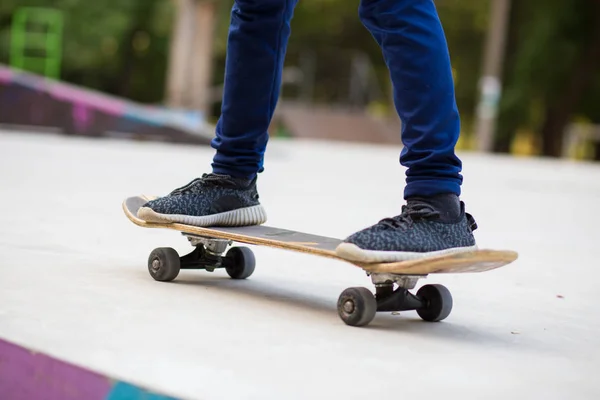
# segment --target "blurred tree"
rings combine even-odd
[[[153,37],[152,28],[152,23],[158,0],[129,0],[132,4],[131,17],[128,22],[128,26],[125,30],[121,41],[119,59],[119,66],[117,76],[118,84],[116,88],[117,94],[124,97],[134,97],[132,89],[135,87],[133,82],[134,72],[141,67],[145,70],[148,66],[143,64],[144,58],[148,56]]]
[[[509,151],[511,141],[519,129],[526,129],[535,132],[540,143],[541,155],[557,157],[561,155],[564,132],[575,115],[598,119],[598,109],[592,105],[600,94],[597,83],[600,78],[600,0],[575,0],[567,2],[560,0],[530,0],[526,2],[514,2],[508,45],[504,94],[501,104],[500,123],[496,143],[496,150],[502,152]]]
[[[117,95],[122,94],[137,101],[150,102],[158,102],[162,100],[171,21],[171,0],[105,0],[98,2],[83,0],[1,0],[0,5],[0,62],[8,62],[9,37],[12,14],[16,8],[23,6],[38,6],[55,8],[64,12],[63,63],[61,78],[66,81]]]

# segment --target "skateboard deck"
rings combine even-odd
[[[230,240],[241,243],[267,246],[333,258],[351,263],[362,268],[371,273],[385,273],[419,275],[438,273],[467,273],[482,272],[501,267],[517,259],[517,253],[513,251],[484,249],[446,255],[426,259],[403,261],[388,263],[364,263],[349,261],[336,255],[335,249],[343,240],[335,238],[328,237],[263,225],[240,227],[215,227],[205,228],[176,223],[167,224],[147,222],[137,217],[137,212],[140,207],[153,197],[147,196],[137,196],[127,198],[122,205],[126,215],[133,223],[141,227],[169,229],[181,232],[205,237]]]
[[[168,281],[176,277],[180,269],[205,269],[212,272],[216,268],[226,268],[231,278],[247,278],[254,270],[254,257],[249,248],[232,248],[230,254],[223,256],[225,249],[234,242],[253,245],[259,245],[306,253],[341,260],[363,269],[371,278],[378,292],[373,301],[366,288],[349,288],[338,298],[338,311],[344,322],[350,325],[359,326],[364,325],[370,321],[373,306],[378,311],[396,311],[404,309],[415,309],[424,320],[442,320],[450,310],[441,310],[434,317],[426,315],[421,297],[405,292],[415,287],[417,280],[432,274],[463,273],[483,272],[502,267],[516,260],[518,255],[515,251],[482,249],[439,256],[423,259],[384,263],[366,263],[350,261],[338,256],[334,250],[343,240],[334,238],[263,225],[239,227],[214,227],[206,228],[177,223],[159,223],[147,222],[137,217],[137,210],[154,196],[133,196],[125,199],[122,204],[123,211],[130,221],[141,227],[169,229],[183,233],[196,249],[186,256],[180,257],[170,248],[155,249],[151,254],[148,261],[148,269],[155,280]],[[442,285],[427,285],[421,289],[430,290],[429,296],[437,296],[439,308],[443,308],[441,303],[443,299],[451,304],[451,296]],[[353,312],[347,311],[354,306],[353,313],[360,303],[366,308],[366,315],[361,318],[348,316]],[[164,266],[170,264],[177,264],[174,272],[159,274],[160,265]],[[399,285],[400,295],[389,288],[395,284]],[[373,302],[386,299],[389,304],[380,305]],[[354,303],[343,311],[343,304]],[[244,261],[248,270],[244,272]],[[395,299],[390,306],[391,297]]]

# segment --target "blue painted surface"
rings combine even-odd
[[[140,388],[128,383],[122,382],[117,382],[113,387],[110,393],[107,395],[106,400],[179,400],[176,398],[162,395],[154,393]]]

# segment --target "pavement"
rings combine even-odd
[[[600,313],[596,305],[600,214],[594,211],[600,202],[600,164],[463,153],[463,199],[479,225],[475,235],[481,248],[518,250],[520,258],[508,267],[479,274],[430,276],[418,284],[443,283],[455,297],[453,313],[441,323],[425,323],[415,312],[379,313],[367,328],[346,327],[336,313],[337,296],[347,287],[372,285],[363,271],[342,262],[278,249],[254,247],[258,267],[247,281],[233,281],[223,272],[183,271],[174,283],[153,282],[145,266],[151,249],[168,245],[183,254],[192,248],[177,232],[139,228],[125,219],[120,202],[130,194],[164,194],[208,170],[213,152],[210,147],[70,137],[0,131],[0,339],[97,372],[179,398],[194,399],[349,399],[395,397],[427,399],[447,398],[454,399],[596,399],[600,397]],[[400,213],[405,170],[398,165],[399,147],[282,139],[271,141],[258,187],[271,225],[342,238],[385,217]]]

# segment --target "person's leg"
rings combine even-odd
[[[255,175],[263,170],[263,158],[268,139],[267,130],[270,124],[280,91],[281,77],[290,31],[290,23],[297,0],[237,0],[232,11],[228,42],[222,110],[221,116],[217,124],[216,136],[211,145],[216,151],[213,162],[213,172],[252,180]]]
[[[402,139],[404,146],[400,159],[403,166],[407,167],[405,198],[413,196],[429,196],[441,193],[453,193],[460,196],[461,174],[461,162],[455,154],[455,148],[460,132],[460,120],[455,98],[453,80],[448,49],[441,23],[432,0],[363,0],[360,5],[359,13],[361,20],[381,47],[393,84],[393,96],[397,112],[402,122]]]
[[[400,216],[386,219],[375,225],[350,236],[338,250],[339,254],[347,258],[365,261],[393,261],[471,249],[476,245],[472,233],[476,226],[471,216],[465,213],[463,204],[459,199],[462,178],[460,174],[462,165],[455,153],[455,147],[460,131],[460,121],[454,93],[454,88],[448,49],[441,23],[432,0],[362,0],[358,9],[361,20],[380,46],[392,80],[395,106],[402,123],[402,140],[404,145],[399,162],[407,168],[404,196],[407,201]]]
[[[277,102],[281,83],[281,76],[290,30],[290,23],[297,0],[236,0],[231,12],[227,51],[222,113],[217,124],[216,135],[211,144],[216,150],[212,165],[212,174],[206,174],[183,187],[176,189],[168,195],[149,202],[139,210],[138,217],[151,222],[178,222],[201,226],[227,225],[232,226],[260,224],[266,222],[266,213],[258,201],[258,192],[256,186],[257,174],[263,170],[263,158],[268,139],[267,131]]]

